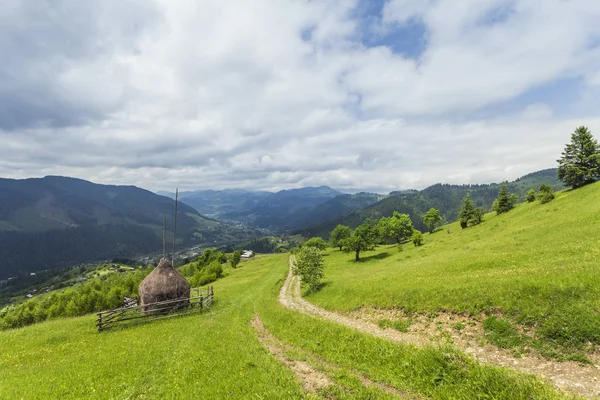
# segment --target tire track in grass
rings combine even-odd
[[[473,347],[461,346],[462,342],[455,342],[454,346],[481,362],[535,375],[562,391],[573,393],[589,398],[600,399],[600,365],[585,365],[572,361],[561,362],[530,355],[518,358],[511,356],[508,352],[490,345],[483,347]],[[421,334],[400,332],[394,329],[389,329],[380,328],[377,324],[361,318],[352,318],[324,309],[306,301],[301,295],[300,284],[300,277],[293,275],[292,268],[295,257],[291,255],[289,259],[289,271],[278,297],[281,304],[290,309],[338,323],[377,337],[418,347],[435,344],[435,339]],[[597,364],[599,360],[593,360]]]
[[[316,394],[321,389],[325,389],[331,386],[336,386],[344,391],[344,387],[337,384],[325,373],[321,370],[325,370],[331,373],[338,373],[343,372],[358,380],[364,387],[377,389],[393,397],[405,399],[419,399],[421,397],[405,392],[400,391],[393,387],[374,381],[359,373],[347,371],[340,367],[320,359],[305,351],[296,348],[283,342],[271,334],[264,326],[258,314],[255,314],[255,318],[251,321],[251,325],[256,332],[259,342],[282,363],[288,367],[296,376],[301,383],[304,390],[312,394]],[[295,360],[286,355],[286,351],[295,351],[311,361],[311,364],[305,361]],[[318,369],[311,365],[318,364]]]
[[[264,326],[259,316],[255,313],[255,318],[251,321],[251,325],[256,331],[259,342],[284,365],[292,371],[306,392],[316,395],[318,390],[327,388],[335,383],[324,373],[315,369],[308,362],[297,360],[293,360],[285,355],[285,348],[280,344],[278,340],[269,333]]]

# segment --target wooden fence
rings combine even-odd
[[[170,300],[147,304],[142,305],[138,305],[136,299],[126,299],[123,307],[97,313],[97,322],[96,324],[98,331],[104,331],[113,327],[168,318],[196,313],[208,308],[213,304],[214,290],[211,285],[206,291],[199,288],[192,288],[190,292],[190,298]]]

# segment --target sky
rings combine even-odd
[[[109,0],[84,2],[79,0],[3,0],[0,13],[0,178],[22,178],[55,175],[71,176],[107,184],[135,185],[152,190],[237,188],[271,190],[324,185],[347,191],[367,190],[379,192],[426,187],[435,183],[484,183],[511,180],[533,171],[554,167],[576,126],[585,125],[600,139],[600,0],[230,0]]]

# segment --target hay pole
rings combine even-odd
[[[166,215],[164,216],[163,227],[163,258],[166,258]]]
[[[174,262],[175,254],[176,239],[177,221],[178,199],[178,188],[176,188],[175,208],[174,217],[174,230],[173,237],[172,256],[172,260],[171,264],[174,268],[175,264]]]

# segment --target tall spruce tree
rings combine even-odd
[[[598,143],[594,138],[588,128],[584,126],[579,126],[571,136],[571,143],[567,144],[563,153],[561,159],[557,160],[559,164],[558,173],[558,177],[568,186],[575,189],[594,182],[600,178],[600,147]]]

